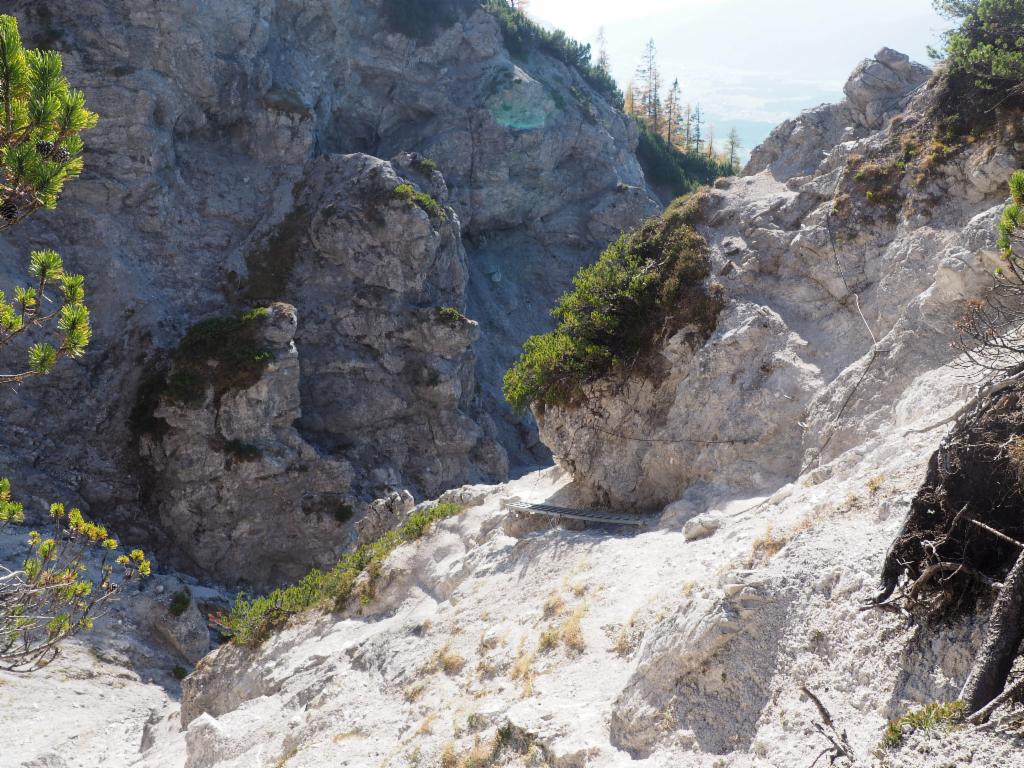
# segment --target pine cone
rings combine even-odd
[[[12,223],[17,217],[18,209],[16,204],[10,200],[6,200],[0,207],[0,218]]]
[[[51,154],[51,159],[62,165],[67,163],[70,161],[71,157],[70,153],[64,147],[56,147]]]
[[[36,142],[35,148],[37,153],[44,158],[48,158],[53,153],[55,146],[53,142],[41,140]]]

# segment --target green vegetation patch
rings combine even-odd
[[[298,583],[286,588],[278,589],[263,597],[250,598],[243,594],[238,597],[232,611],[218,620],[219,628],[236,643],[245,646],[256,646],[267,638],[275,628],[282,626],[290,617],[314,608],[329,611],[343,609],[353,597],[365,604],[372,599],[383,561],[400,545],[417,540],[426,534],[434,523],[460,514],[463,507],[453,504],[438,504],[413,513],[405,524],[347,555],[329,571],[313,570]],[[364,573],[370,577],[357,587],[357,582]]]
[[[961,701],[930,703],[921,708],[909,712],[897,719],[890,721],[885,730],[879,746],[883,749],[894,749],[901,745],[905,737],[915,730],[929,731],[940,728],[948,730],[958,727],[962,723],[965,713],[965,704]]]
[[[454,307],[446,306],[438,308],[437,312],[439,320],[444,323],[453,327],[462,325],[470,320],[458,309]]]
[[[638,229],[619,238],[602,253],[596,263],[581,270],[574,279],[574,288],[561,298],[551,314],[559,321],[555,331],[526,340],[522,355],[504,377],[504,395],[518,412],[533,404],[541,408],[547,405],[573,406],[583,401],[583,386],[621,369],[645,375],[645,359],[661,341],[685,325],[693,324],[702,343],[713,333],[724,302],[720,290],[707,286],[710,269],[706,242],[693,227],[699,218],[701,192],[676,200],[662,215],[648,220]]]
[[[427,176],[429,176],[438,169],[437,163],[432,159],[420,157],[416,157],[413,161],[413,165],[417,171]]]
[[[566,35],[563,31],[546,29],[509,4],[508,0],[486,0],[482,6],[497,19],[501,27],[504,43],[511,54],[522,57],[534,50],[539,50],[577,70],[586,82],[618,109],[622,109],[624,105],[624,96],[610,73],[592,62],[590,44],[582,44]]]
[[[168,378],[166,394],[173,400],[184,405],[195,406],[202,404],[208,387],[212,386],[217,399],[229,390],[246,388],[256,383],[274,356],[262,345],[259,332],[269,312],[268,308],[257,308],[244,313],[203,321],[191,327],[173,355],[172,369]]]
[[[176,617],[182,616],[187,610],[191,604],[191,593],[187,588],[174,593],[169,604],[169,610],[172,615]]]
[[[905,200],[900,191],[900,186],[908,167],[904,160],[892,157],[881,159],[867,159],[855,154],[848,159],[847,170],[866,199],[873,204],[888,208],[899,209]]]
[[[412,185],[404,183],[395,187],[392,195],[396,198],[418,206],[432,218],[446,220],[446,213],[442,205],[430,195],[416,190]]]
[[[640,130],[637,156],[648,182],[666,198],[674,198],[691,192],[703,184],[709,184],[720,177],[733,175],[734,170],[729,162],[702,154],[682,152],[670,144],[642,121],[634,117]]]
[[[1005,258],[1010,258],[1014,241],[1018,238],[1018,234],[1024,227],[1024,170],[1018,170],[1012,175],[1009,183],[1012,200],[1011,204],[1004,209],[998,227],[998,246]]]

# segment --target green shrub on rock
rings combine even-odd
[[[438,308],[438,319],[442,322],[453,327],[461,325],[469,321],[465,314],[455,307],[446,306]]]
[[[504,394],[515,410],[522,411],[530,405],[574,405],[582,399],[584,385],[622,368],[644,373],[642,363],[658,343],[686,325],[692,326],[702,342],[712,334],[723,304],[719,290],[706,284],[710,271],[705,239],[693,228],[699,216],[701,192],[675,201],[662,215],[650,219],[633,232],[621,236],[602,253],[596,263],[581,270],[574,279],[574,288],[561,298],[551,314],[559,321],[555,331],[528,339],[520,358],[505,375]]]
[[[959,22],[959,26],[946,34],[944,50],[932,55],[945,57],[945,68],[939,94],[939,110],[944,138],[949,141],[987,128],[1004,116],[1024,107],[1024,0],[934,0],[935,7],[946,16]]]
[[[945,53],[952,73],[965,73],[974,78],[975,85],[982,90],[1003,92],[1024,82],[1024,0],[934,0],[937,9],[949,17],[960,20],[960,26],[946,35]]]

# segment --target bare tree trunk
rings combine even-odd
[[[1003,587],[991,611],[987,638],[976,659],[975,663],[961,694],[961,699],[966,703],[967,714],[974,714],[984,707],[1002,692],[1024,637],[1024,552],[1022,552],[1006,579]]]

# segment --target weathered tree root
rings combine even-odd
[[[1024,637],[1024,552],[1021,552],[991,610],[988,633],[984,644],[977,657],[960,697],[965,703],[969,718],[978,715],[1002,693]]]
[[[1020,694],[1024,693],[1024,678],[1022,678],[1015,683],[977,712],[968,717],[967,721],[974,724],[980,724],[978,730],[985,728],[988,723],[988,718],[1001,706]],[[1014,720],[1024,716],[1024,712],[1018,712],[1010,717]],[[995,726],[1001,723],[990,723]]]

